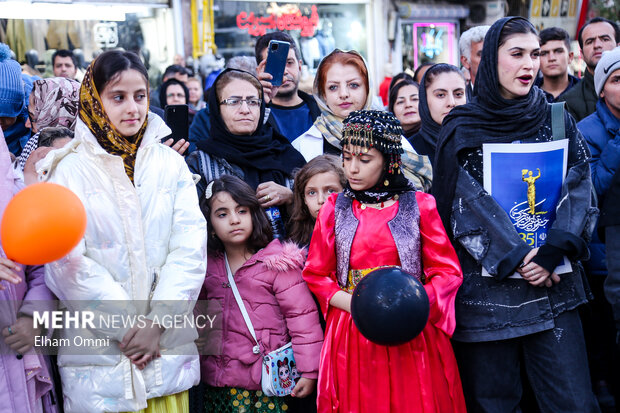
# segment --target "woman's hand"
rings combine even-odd
[[[265,71],[266,59],[265,59],[257,66],[257,77],[261,84],[263,88],[263,98],[267,106],[277,93],[279,87],[275,86],[269,81],[273,79],[273,76]]]
[[[174,143],[174,140],[171,138],[161,143],[165,144],[163,145],[170,147],[181,155],[183,155],[188,148],[190,144],[189,141],[184,140],[186,139],[181,139]]]
[[[304,398],[310,395],[316,389],[316,385],[317,379],[310,379],[301,377],[292,391],[291,396],[298,398]]]
[[[6,327],[2,330],[2,335],[4,338],[7,345],[15,352],[22,355],[31,349],[34,345],[36,336],[41,335],[41,328],[35,329],[32,318],[28,316],[19,316],[12,326]]]
[[[351,313],[351,305],[352,295],[344,291],[337,291],[332,297],[328,303],[332,306]]]
[[[142,328],[135,326],[130,329],[125,335],[119,346],[124,355],[130,359],[140,370],[144,369],[148,363],[153,359],[160,357],[160,350],[159,343],[163,328],[155,324],[150,320],[146,319],[147,325]]]
[[[0,280],[4,280],[13,284],[19,284],[22,280],[19,274],[21,267],[16,263],[6,258],[0,257]],[[6,286],[5,288],[0,282],[0,290],[5,290]]]
[[[517,270],[525,280],[527,280],[532,286],[542,286],[551,287],[555,283],[557,284],[560,280],[559,276],[555,273],[551,273],[539,265],[531,261],[536,255],[538,251],[538,248],[534,248],[528,253],[524,259],[522,267]]]
[[[38,182],[38,175],[36,171],[36,163],[40,160],[44,158],[51,151],[56,148],[50,147],[37,147],[29,156],[25,163],[23,172],[24,176],[24,181],[25,185],[30,185]]]
[[[293,192],[288,188],[271,181],[258,184],[256,195],[262,207],[267,208],[272,206],[292,204],[293,200]]]

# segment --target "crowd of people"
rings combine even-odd
[[[386,105],[377,97],[365,58],[356,51],[333,50],[319,63],[311,94],[300,91],[301,57],[295,41],[283,31],[258,37],[254,57],[233,60],[207,84],[178,63],[165,70],[160,87],[150,88],[149,75],[139,55],[114,49],[96,56],[77,82],[77,62],[68,50],[53,55],[54,77],[41,79],[24,74],[7,46],[0,43],[0,216],[18,190],[42,182],[61,184],[82,200],[88,219],[85,236],[65,258],[40,266],[23,265],[0,254],[0,389],[4,389],[0,412],[442,412],[615,412],[619,382],[617,333],[620,328],[620,34],[617,23],[598,17],[583,24],[577,37],[586,68],[581,79],[570,74],[570,35],[559,26],[537,31],[526,18],[506,16],[490,26],[473,27],[460,36],[461,68],[447,63],[421,64],[415,72],[394,75],[385,91]],[[352,312],[353,291],[363,278],[377,268],[397,266],[422,283],[429,300],[429,318],[420,335],[400,345],[373,343],[358,330]],[[80,332],[72,328],[44,329],[32,321],[37,310],[72,309],[79,302],[120,302],[124,314],[143,316],[146,323],[111,330],[89,329],[93,338],[106,335],[113,351],[77,355],[61,347],[53,357],[34,345],[37,336],[73,338]],[[218,303],[219,326],[179,336],[154,321],[163,315],[182,315],[200,301]],[[265,358],[290,343],[295,359],[277,373],[287,396],[265,394]],[[271,40],[290,43],[282,83],[264,69]],[[173,139],[163,111],[170,105],[188,105],[187,139]]]

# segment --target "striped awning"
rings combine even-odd
[[[423,19],[427,20],[452,19],[457,19],[466,18],[469,14],[469,7],[464,5],[444,4],[424,4],[408,2],[399,2],[399,17],[403,19]]]

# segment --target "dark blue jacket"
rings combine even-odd
[[[589,145],[591,156],[591,174],[594,187],[599,199],[599,205],[602,204],[616,170],[620,168],[620,135],[616,135],[620,128],[620,121],[609,110],[601,98],[596,105],[596,111],[582,120],[577,125]],[[588,273],[596,275],[607,275],[607,270],[605,259],[605,246],[595,231],[590,247],[591,259],[584,263]]]

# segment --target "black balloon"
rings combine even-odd
[[[353,293],[351,305],[351,312],[354,323],[364,337],[375,343],[383,345],[396,345],[405,343],[412,340],[420,334],[428,321],[429,311],[429,300],[423,285],[417,278],[397,267],[388,267],[375,270],[367,274],[358,284]]]

